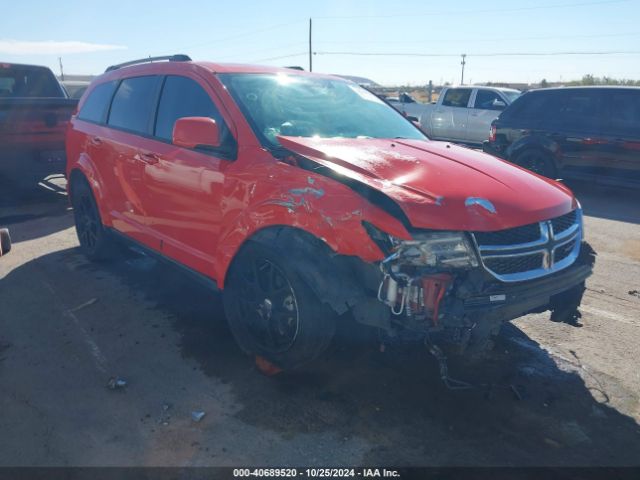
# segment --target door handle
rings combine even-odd
[[[149,152],[140,152],[137,157],[141,161],[149,165],[153,165],[158,163],[159,161],[159,157],[157,154]]]
[[[90,140],[93,145],[98,146],[102,145],[102,143],[103,143],[101,138],[97,136],[93,137],[92,136],[91,140]]]

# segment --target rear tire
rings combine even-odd
[[[557,169],[553,160],[550,156],[543,151],[538,149],[526,149],[515,157],[514,162],[516,164],[539,175],[554,179],[557,178]]]
[[[321,302],[303,280],[294,262],[282,254],[255,242],[250,242],[242,250],[232,266],[223,293],[225,311],[232,333],[240,347],[245,353],[263,357],[281,369],[290,369],[306,364],[319,356],[329,345],[334,335],[336,316],[329,306]]]
[[[98,208],[92,191],[86,179],[80,176],[74,176],[71,180],[71,203],[73,207],[76,231],[82,252],[92,261],[102,261],[110,259],[114,256],[114,247],[112,239],[102,223]]]

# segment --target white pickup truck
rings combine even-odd
[[[396,99],[387,99],[394,107],[409,117],[418,121],[423,131],[432,139],[451,141],[480,146],[482,142],[488,139],[491,123],[499,114],[522,93],[518,90],[504,88],[476,86],[445,87],[441,92],[437,102],[430,104],[425,104],[416,102],[405,94]]]

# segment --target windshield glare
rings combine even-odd
[[[278,146],[277,135],[304,137],[331,138],[386,138],[427,139],[424,135],[397,112],[367,90],[353,83],[334,79],[282,74],[222,74],[221,78],[249,121],[256,134],[269,146]]]

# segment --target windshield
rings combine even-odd
[[[509,103],[509,104],[516,100],[521,94],[521,92],[517,91],[502,91],[503,95],[508,99]]]
[[[355,84],[335,79],[282,74],[223,74],[219,76],[227,87],[249,121],[256,134],[269,146],[278,146],[277,135],[304,137],[333,138],[390,138],[427,139],[422,133],[396,111],[367,90]]]

